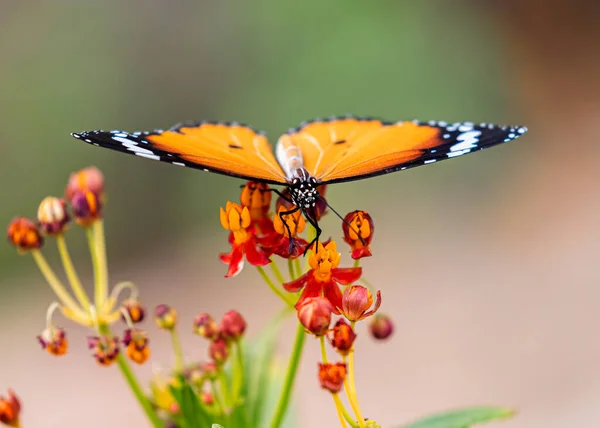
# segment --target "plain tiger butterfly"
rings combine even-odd
[[[312,212],[320,195],[317,188],[322,185],[362,179],[450,159],[516,139],[528,131],[525,127],[465,122],[459,123],[407,121],[389,122],[371,118],[359,118],[348,116],[307,121],[281,135],[273,152],[265,133],[236,122],[186,122],[178,124],[169,129],[129,133],[116,130],[107,132],[99,130],[71,134],[76,138],[91,144],[185,167],[190,167],[249,180],[286,186],[290,200],[296,207],[283,215],[300,210],[317,231],[317,240],[321,231]]]

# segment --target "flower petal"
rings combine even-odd
[[[270,263],[270,260],[264,252],[257,249],[257,243],[255,239],[251,239],[243,245],[247,260],[251,264],[255,266],[264,266]]]
[[[365,313],[360,319],[363,319],[372,315],[378,310],[381,305],[381,292],[378,290],[377,292],[375,305],[373,309]]]
[[[370,250],[367,246],[362,248],[358,248],[353,250],[351,254],[351,257],[355,260],[361,259],[361,258],[365,257],[369,257],[372,255]]]
[[[306,281],[306,285],[300,297],[295,306],[296,309],[303,305],[307,299],[321,296],[322,288],[322,283],[317,282],[311,277]],[[307,272],[311,274],[311,271]]]
[[[284,283],[282,284],[284,289],[289,292],[297,292],[301,290],[312,277],[313,272],[311,270],[297,279],[290,282]]]
[[[362,267],[356,268],[338,268],[332,269],[332,279],[337,282],[343,285],[348,285],[356,281],[361,277],[362,273]]]
[[[239,274],[242,269],[244,264],[244,260],[243,255],[244,255],[242,246],[234,246],[231,255],[228,272],[225,276],[226,278],[230,278],[235,276]]]
[[[341,314],[338,308],[342,308],[342,294],[340,289],[338,285],[333,282],[329,282],[331,283],[326,283],[322,284],[323,288],[324,296],[329,300],[332,305],[333,312],[337,315]]]

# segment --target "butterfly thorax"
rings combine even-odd
[[[309,174],[307,170],[303,167],[296,170],[292,173],[293,178],[289,181],[289,189],[292,200],[296,206],[303,210],[314,207],[319,196],[317,188],[317,180]]]

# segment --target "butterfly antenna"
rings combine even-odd
[[[325,198],[322,198],[326,205],[335,215],[341,219],[343,223],[355,232],[363,245],[366,245],[366,243],[362,237],[360,235],[359,231],[358,231],[343,217],[329,204]]]

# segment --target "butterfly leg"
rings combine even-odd
[[[289,226],[286,221],[285,222],[284,216],[296,213],[300,208],[296,206],[296,207],[288,211],[282,211],[278,214],[288,234],[290,241],[290,245],[289,250],[290,254],[293,250],[295,245]]]
[[[303,255],[304,257],[308,251],[313,245],[313,244],[318,243],[320,237],[322,232],[322,230],[319,226],[317,221],[305,210],[303,208],[302,212],[307,221],[314,227],[316,231],[316,235],[315,237],[309,244],[306,248]]]

